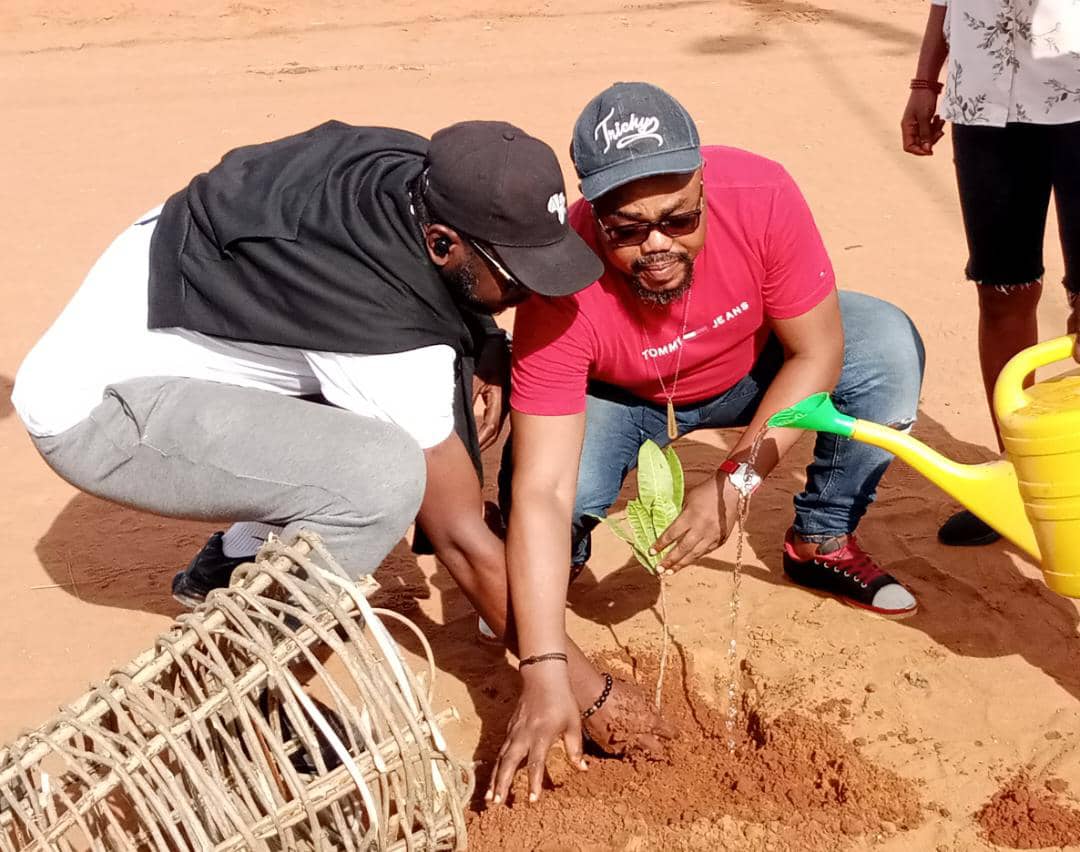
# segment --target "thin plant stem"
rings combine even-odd
[[[661,608],[661,618],[663,635],[658,677],[655,693],[654,703],[658,713],[661,706],[661,699],[667,661],[669,641],[669,636],[666,599],[666,586],[664,576],[659,576],[660,591],[659,596]]]

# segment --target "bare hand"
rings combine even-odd
[[[720,546],[730,534],[736,522],[738,507],[738,495],[727,476],[718,473],[688,491],[682,512],[657,540],[653,547],[654,552],[662,552],[666,547],[674,545],[657,568],[663,573],[671,573],[694,562],[702,556]]]
[[[581,770],[587,769],[582,752],[582,734],[580,714],[571,690],[566,667],[558,662],[543,662],[530,667],[531,671],[523,676],[524,686],[516,709],[509,723],[507,735],[494,766],[491,784],[485,796],[486,800],[499,804],[506,801],[516,772],[523,763],[527,772],[530,803],[537,801],[541,793],[546,755],[553,744],[561,738],[570,764]]]
[[[585,721],[585,728],[590,738],[607,754],[620,755],[630,751],[641,752],[652,759],[662,759],[665,755],[664,740],[672,740],[677,734],[677,728],[658,714],[644,693],[637,685],[614,678],[611,692],[602,707]]]
[[[483,400],[483,410],[478,419],[478,440],[481,450],[486,450],[496,442],[509,411],[509,385],[510,353],[505,339],[500,337],[490,337],[485,340],[478,357],[473,382],[473,400],[474,410],[478,400]]]
[[[902,142],[904,151],[919,156],[931,156],[933,147],[944,135],[944,120],[936,114],[937,95],[929,89],[915,89],[911,93],[901,120]]]

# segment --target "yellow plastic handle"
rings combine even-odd
[[[1038,368],[1072,357],[1076,335],[1072,334],[1050,340],[1025,349],[1013,357],[1002,370],[995,385],[994,396],[994,408],[998,417],[1008,415],[1029,404],[1031,399],[1024,389],[1024,380]]]

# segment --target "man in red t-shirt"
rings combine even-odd
[[[544,753],[559,736],[576,755],[583,710],[573,699],[565,658],[564,607],[569,565],[582,566],[589,555],[589,532],[615,500],[644,440],[666,445],[672,432],[682,435],[700,428],[745,428],[720,471],[688,489],[683,512],[657,542],[657,549],[673,545],[661,568],[674,571],[719,546],[734,527],[739,490],[756,487],[801,434],[793,430],[770,430],[751,471],[746,464],[754,438],[771,414],[818,391],[832,390],[838,409],[855,416],[908,429],[916,416],[924,358],[921,340],[908,317],[888,303],[858,293],[837,293],[832,267],[806,202],[786,170],[770,160],[729,147],[701,147],[693,120],[670,95],[646,83],[618,83],[592,100],[576,123],[572,151],[584,198],[567,211],[571,224],[606,263],[603,278],[574,295],[555,299],[534,297],[517,309],[511,396],[513,474],[507,553],[511,593],[522,664],[523,692],[493,779],[491,798],[504,799],[514,770],[524,760],[530,768],[530,792],[539,795]],[[853,533],[892,457],[881,449],[821,433],[784,543],[783,568],[792,580],[883,616],[904,617],[916,611],[915,598],[860,548]],[[597,704],[603,704],[612,684],[600,675]]]

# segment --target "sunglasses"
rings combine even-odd
[[[469,241],[475,251],[483,257],[503,279],[503,288],[508,295],[520,292],[527,292],[527,288],[513,276],[499,260],[490,248],[486,248],[478,241],[470,236]]]
[[[615,247],[639,246],[645,242],[653,231],[657,230],[669,237],[686,236],[693,233],[698,229],[703,211],[703,196],[699,200],[697,210],[669,215],[659,220],[614,226],[608,225],[597,217],[596,220],[608,241]]]

